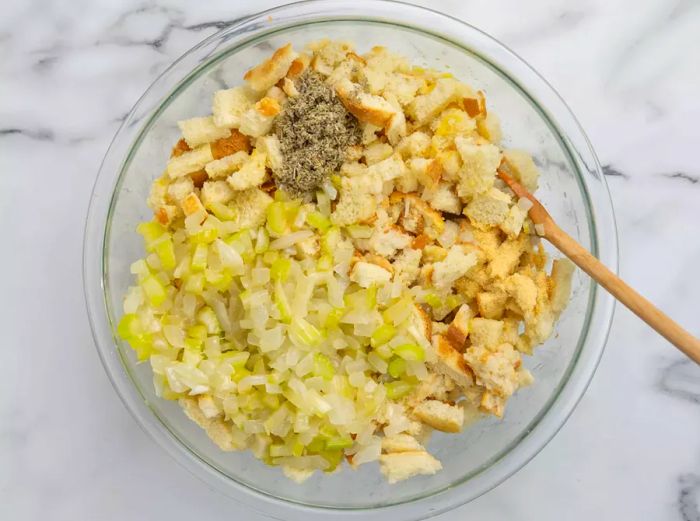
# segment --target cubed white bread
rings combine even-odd
[[[221,417],[208,418],[199,407],[198,400],[194,397],[188,397],[186,398],[181,398],[179,402],[185,413],[190,419],[206,431],[211,440],[222,450],[227,451],[238,450],[233,436],[231,426],[224,421]]]
[[[282,89],[288,97],[295,97],[299,95],[299,92],[293,80],[285,77],[283,80]]]
[[[460,387],[466,389],[471,388],[474,384],[473,374],[465,362],[461,353],[455,349],[449,341],[443,336],[438,334],[433,336],[433,347],[437,357],[437,361],[431,364],[434,370],[450,378]]]
[[[257,92],[262,92],[266,91],[286,75],[293,61],[298,55],[293,49],[290,42],[284,46],[277,49],[272,56],[257,66],[250,70],[244,75],[244,79],[253,90]]]
[[[168,175],[171,179],[175,179],[197,171],[203,169],[206,164],[214,160],[212,154],[210,144],[206,144],[189,151],[185,152],[179,156],[170,158],[167,165],[167,171]]]
[[[438,153],[436,158],[440,163],[442,167],[442,179],[446,181],[455,182],[459,180],[461,168],[461,161],[460,156],[457,150],[444,150]]]
[[[214,141],[218,139],[230,136],[230,129],[223,127],[218,127],[214,122],[213,116],[207,116],[205,117],[197,117],[185,120],[178,121],[178,125],[186,142],[191,148],[195,148],[200,145]]]
[[[521,364],[521,354],[514,349],[512,345],[504,343],[490,349],[480,345],[471,345],[464,354],[464,359],[474,373],[477,383],[493,393],[503,397],[510,397],[518,387],[520,378],[517,369]]]
[[[479,345],[488,348],[494,347],[499,344],[505,323],[499,320],[488,319],[480,317],[471,319],[469,333],[469,337],[472,345]]]
[[[191,178],[186,176],[175,180],[167,186],[167,202],[181,205],[183,201],[190,193],[194,191],[194,184]]]
[[[229,89],[216,91],[213,97],[212,110],[214,123],[217,127],[236,128],[240,127],[241,116],[248,110],[253,107],[258,98],[247,86],[240,86]]]
[[[372,263],[360,261],[355,263],[352,268],[350,274],[350,280],[356,283],[362,287],[367,288],[374,284],[381,285],[385,284],[391,280],[391,272],[385,269]]]
[[[513,178],[517,180],[529,191],[533,193],[537,190],[540,173],[533,160],[530,154],[522,150],[511,149],[504,151],[503,155],[508,172]]]
[[[404,159],[411,157],[421,157],[427,155],[431,145],[431,140],[429,135],[421,131],[415,131],[402,139],[395,149],[401,154]]]
[[[537,300],[537,288],[533,280],[529,277],[515,272],[504,280],[503,287],[505,291],[515,302],[523,312],[528,312],[534,310]]]
[[[381,445],[382,451],[386,453],[395,453],[419,451],[423,451],[424,447],[411,435],[402,433],[382,438]]]
[[[228,177],[233,172],[239,169],[249,159],[249,155],[244,151],[238,151],[233,154],[225,156],[219,159],[211,161],[205,165],[205,170],[210,179],[220,179]]]
[[[300,484],[304,482],[311,477],[314,473],[316,469],[304,469],[292,467],[288,465],[283,465],[282,468],[283,474],[288,478],[295,482],[295,483]]]
[[[522,209],[516,204],[511,206],[505,218],[499,225],[500,229],[511,238],[517,237],[521,231],[525,220],[527,216],[527,212]]]
[[[236,209],[237,213],[235,221],[235,231],[247,228],[255,228],[265,223],[266,217],[266,208],[274,201],[271,197],[261,190],[257,188],[252,188],[247,190],[234,192],[230,205]]]
[[[225,180],[216,180],[214,181],[206,181],[203,185],[201,191],[201,199],[205,207],[209,207],[212,203],[225,204],[231,201],[234,196],[234,191]]]
[[[396,110],[395,114],[388,121],[385,126],[386,135],[388,140],[391,145],[395,146],[407,135],[407,125],[405,116],[399,103],[392,94],[386,94],[385,97]]]
[[[266,176],[266,154],[255,149],[248,160],[241,166],[239,170],[231,174],[227,179],[227,181],[232,189],[237,191],[246,190],[250,188],[258,186],[263,183]]]
[[[437,430],[445,432],[455,433],[461,431],[464,421],[464,409],[459,405],[451,405],[438,400],[427,400],[417,405],[413,410],[413,417]]]
[[[520,258],[524,252],[526,247],[526,243],[529,239],[524,234],[515,239],[508,239],[499,245],[496,249],[495,253],[489,263],[488,268],[490,275],[495,278],[504,278],[513,273],[519,262]]]
[[[393,262],[394,272],[394,276],[396,280],[400,280],[405,286],[409,286],[415,281],[419,274],[420,270],[421,251],[416,249],[406,248],[397,255]]]
[[[202,394],[197,397],[199,407],[205,417],[209,419],[214,418],[222,414],[222,410],[218,407],[212,396],[208,394]]]
[[[374,95],[363,91],[359,85],[353,83],[348,80],[344,80],[336,84],[335,88],[339,98],[347,110],[356,117],[359,121],[368,123],[383,128],[398,111],[386,100],[380,96]]]
[[[417,96],[409,106],[409,111],[418,125],[422,125],[426,124],[442,111],[447,105],[464,97],[471,95],[472,91],[468,86],[452,78],[441,78],[436,81],[435,87],[428,93],[423,95]]]
[[[473,314],[468,304],[462,304],[455,315],[446,332],[445,337],[456,350],[463,352],[465,343],[469,332],[470,321]]]
[[[501,161],[501,152],[497,146],[486,143],[480,144],[469,138],[458,136],[455,140],[455,144],[462,160],[463,165],[460,174],[458,189],[458,196],[463,197],[471,196],[488,191],[493,186],[496,176],[497,169]]]
[[[381,455],[379,459],[380,463],[380,471],[386,477],[387,481],[391,484],[407,479],[417,475],[432,475],[442,469],[441,463],[431,455],[424,451],[413,451],[411,452],[405,452],[386,454]]]
[[[276,114],[268,115],[255,106],[253,107],[247,110],[241,115],[239,127],[240,132],[251,137],[258,137],[269,133],[272,128]]]
[[[499,143],[502,138],[502,133],[499,116],[490,110],[485,117],[477,119],[477,130],[480,135],[492,143]]]
[[[160,207],[166,204],[167,191],[170,181],[167,173],[153,181],[150,188],[149,195],[147,199],[147,204],[149,208],[155,211]]]
[[[396,73],[389,76],[386,80],[383,91],[386,94],[390,93],[396,97],[400,104],[404,107],[408,105],[415,99],[417,92],[424,84],[424,80],[415,76],[400,73]]]
[[[427,201],[431,207],[437,210],[454,214],[460,214],[462,211],[462,204],[459,198],[454,191],[452,184],[441,182],[431,189],[426,187],[422,195],[423,199]]]
[[[551,285],[550,300],[552,311],[557,315],[561,313],[569,301],[571,291],[572,277],[575,270],[575,265],[568,259],[561,258],[553,261],[552,270],[550,279]]]
[[[465,275],[477,262],[477,258],[475,252],[465,252],[465,249],[460,245],[454,245],[448,251],[446,258],[442,261],[433,264],[432,282],[437,289],[442,290],[448,290],[457,279]]]
[[[365,123],[361,125],[362,131],[361,143],[365,146],[374,142],[378,139],[377,134],[383,127],[370,124],[371,123]]]
[[[364,155],[366,164],[371,165],[388,158],[393,155],[394,151],[391,145],[387,143],[376,142],[365,147],[363,155]]]
[[[206,210],[205,209],[199,198],[196,193],[192,192],[183,199],[181,204],[183,211],[186,216],[189,216],[198,212]]]
[[[510,209],[511,197],[507,194],[494,187],[487,192],[475,195],[465,208],[463,213],[470,219],[471,225],[479,227],[490,227],[502,224],[508,215]]]
[[[306,47],[308,50],[313,52],[314,57],[324,62],[324,64],[331,68],[336,66],[345,59],[348,54],[354,51],[354,47],[351,41],[337,40],[333,40],[326,38],[308,43]]]
[[[345,187],[339,191],[339,200],[331,216],[332,223],[342,226],[352,224],[370,219],[374,215],[376,208],[376,200],[373,196],[368,196],[367,192],[354,189],[354,185],[345,182],[345,177],[343,180]]]
[[[392,226],[382,229],[375,229],[369,241],[369,248],[374,254],[389,258],[393,257],[398,251],[409,247],[412,241],[412,237],[397,226]]]
[[[266,156],[266,166],[270,168],[274,174],[281,172],[283,161],[283,157],[279,140],[275,135],[261,136],[256,141],[256,149],[265,154]]]

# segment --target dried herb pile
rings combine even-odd
[[[308,70],[297,80],[296,85],[299,95],[289,99],[285,109],[276,119],[274,131],[280,142],[284,160],[282,171],[277,173],[277,183],[293,196],[300,197],[314,190],[328,176],[339,169],[344,160],[346,147],[359,143],[361,132],[358,122],[344,107],[332,88],[326,84],[318,73]]]

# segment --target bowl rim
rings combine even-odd
[[[92,193],[85,230],[83,250],[83,280],[88,316],[100,359],[115,390],[140,426],[181,464],[201,479],[251,508],[279,518],[291,519],[328,516],[332,512],[356,515],[369,519],[402,514],[400,518],[432,516],[472,500],[501,483],[532,459],[562,427],[587,388],[603,352],[613,317],[614,299],[591,282],[587,321],[584,325],[577,350],[558,389],[531,423],[531,429],[509,446],[507,451],[487,468],[451,487],[420,498],[410,498],[399,503],[369,508],[338,508],[306,504],[273,496],[236,481],[196,454],[185,441],[180,439],[151,408],[129,376],[128,367],[119,350],[107,299],[106,268],[104,257],[110,216],[124,170],[141,138],[167,101],[201,71],[223,56],[279,31],[311,24],[338,21],[389,24],[420,32],[456,45],[485,62],[526,95],[560,140],[560,144],[571,158],[579,186],[587,203],[592,251],[612,268],[617,269],[617,236],[612,205],[604,176],[589,141],[568,107],[550,85],[531,67],[503,44],[467,23],[443,13],[406,3],[386,0],[307,0],[270,9],[244,19],[211,35],[178,58],[153,82],[134,106],[115,135],[102,163]],[[199,65],[174,82],[168,75],[187,57],[221,40],[228,43],[237,37],[237,44],[204,56]],[[169,94],[160,97],[158,107],[138,112],[148,96],[164,81],[173,84]],[[138,135],[133,141],[129,135],[128,154],[122,157],[118,145],[124,148],[124,135],[127,131]],[[443,22],[438,33],[423,23],[426,18],[431,22]],[[468,495],[464,493],[464,485],[479,478]],[[536,87],[539,98],[546,97],[548,102],[537,101],[530,92]],[[593,199],[608,202],[606,207],[593,207]],[[468,38],[483,47],[476,49],[465,44]],[[597,239],[601,232],[608,233],[608,239],[601,244]],[[597,331],[591,331],[591,323],[605,325]],[[526,80],[532,84],[529,89],[521,84]],[[563,117],[566,124],[566,132],[561,131]],[[466,31],[470,35],[456,34],[457,30]],[[492,54],[483,56],[485,46]],[[550,111],[558,112],[555,120]],[[160,422],[152,421],[154,413]]]

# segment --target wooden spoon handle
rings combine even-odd
[[[700,364],[700,341],[679,325],[633,289],[608,269],[596,258],[553,222],[549,220],[545,225],[545,237],[556,247],[629,309],[695,362]]]

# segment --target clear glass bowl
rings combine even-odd
[[[550,86],[515,54],[479,30],[444,14],[405,4],[369,0],[335,1],[321,0],[288,5],[253,16],[208,38],[179,59],[155,81],[133,108],[115,137],[101,167],[91,199],[84,244],[84,284],[89,315],[98,352],[116,390],[139,424],[186,468],[242,503],[272,516],[289,520],[325,519],[331,515],[371,519],[415,519],[431,516],[471,500],[503,481],[533,457],[561,427],[587,387],[603,351],[613,312],[613,299],[580,274],[575,277],[572,299],[552,338],[525,362],[536,378],[534,386],[520,391],[509,403],[504,420],[488,419],[457,435],[436,434],[428,447],[443,463],[443,472],[388,486],[373,463],[355,472],[346,469],[333,475],[318,474],[301,486],[290,482],[275,468],[267,467],[247,453],[224,453],[214,446],[200,428],[186,418],[177,404],[159,399],[154,395],[149,364],[136,364],[131,349],[113,333],[121,315],[121,300],[132,280],[128,265],[143,254],[140,237],[134,232],[136,224],[151,217],[145,202],[152,180],[161,174],[171,146],[179,138],[176,120],[209,113],[213,91],[240,83],[244,71],[288,41],[299,49],[308,41],[326,37],[352,40],[362,52],[378,44],[407,56],[414,64],[445,69],[486,93],[489,107],[501,116],[505,145],[530,150],[543,171],[539,196],[561,226],[610,267],[617,266],[617,243],[613,213],[605,181],[591,146],[571,112]]]

